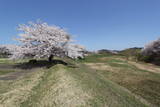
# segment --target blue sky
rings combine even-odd
[[[15,36],[16,38],[18,33],[16,30],[17,25],[20,24],[26,23],[29,21],[35,21],[39,19],[46,22],[51,25],[57,25],[67,29],[67,31],[72,34],[79,44],[85,45],[89,50],[106,49],[122,49],[132,47],[143,47],[147,43],[160,37],[160,0],[0,0],[0,44],[12,44],[17,42],[12,40]]]

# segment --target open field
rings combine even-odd
[[[128,61],[124,58],[120,56],[109,56],[98,55],[94,56],[91,56],[87,58],[84,62],[86,65],[93,69],[95,69],[98,74],[103,76],[103,77],[108,79],[124,87],[136,95],[144,99],[151,104],[160,105],[160,67],[158,66],[153,65],[140,62]]]
[[[48,67],[43,66],[26,69],[15,67],[16,62],[11,62],[5,59],[1,59],[0,62],[0,107],[155,107],[159,107],[160,103],[160,68],[157,66],[141,63],[137,63],[132,61],[127,61],[124,57],[120,56],[100,55],[91,55],[93,56],[88,56],[85,60],[73,61],[69,59],[65,60],[68,63],[72,63],[73,66],[58,64]]]

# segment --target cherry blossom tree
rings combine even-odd
[[[7,50],[6,46],[2,45],[0,45],[0,57],[8,57],[8,56],[10,53],[8,49]]]
[[[17,47],[17,45],[12,45],[14,44],[10,45],[0,45],[0,54],[5,55],[3,56],[9,57],[14,53],[12,52],[17,52],[15,50]]]
[[[85,49],[84,46],[79,45],[75,44],[68,44],[66,47],[67,56],[72,57],[70,58],[76,59],[80,57],[83,58],[84,57],[84,53]]]
[[[142,54],[146,56],[148,56],[157,55],[155,56],[159,55],[160,57],[160,39],[153,41],[147,44],[142,51]]]
[[[6,53],[8,52],[8,51],[6,47],[2,45],[0,45],[0,53],[3,53],[1,54]]]
[[[19,25],[18,30],[22,32],[19,34],[19,38],[15,39],[21,42],[21,45],[16,47],[14,52],[12,58],[23,58],[28,56],[32,56],[34,58],[41,58],[48,57],[49,61],[51,61],[54,56],[65,57],[63,56],[68,56],[72,58],[78,58],[79,56],[82,57],[83,55],[82,50],[84,50],[84,46],[83,48],[79,45],[73,44],[73,40],[71,39],[71,35],[63,29],[57,26],[50,26],[46,23],[40,22],[42,21],[37,21],[36,23],[30,22],[26,25],[25,24],[21,25]]]

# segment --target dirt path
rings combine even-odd
[[[38,68],[36,69],[25,70],[19,69],[14,69],[15,72],[8,73],[4,75],[2,75],[0,76],[0,80],[15,80],[19,78],[20,77],[24,76],[29,73],[34,72],[40,70]],[[7,70],[8,70],[8,69],[7,68]]]
[[[0,64],[0,70],[3,70],[14,69],[13,65],[5,64]]]

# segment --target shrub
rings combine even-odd
[[[143,61],[149,63],[154,61],[154,56],[146,56],[140,53],[139,52],[136,56],[138,61]]]

